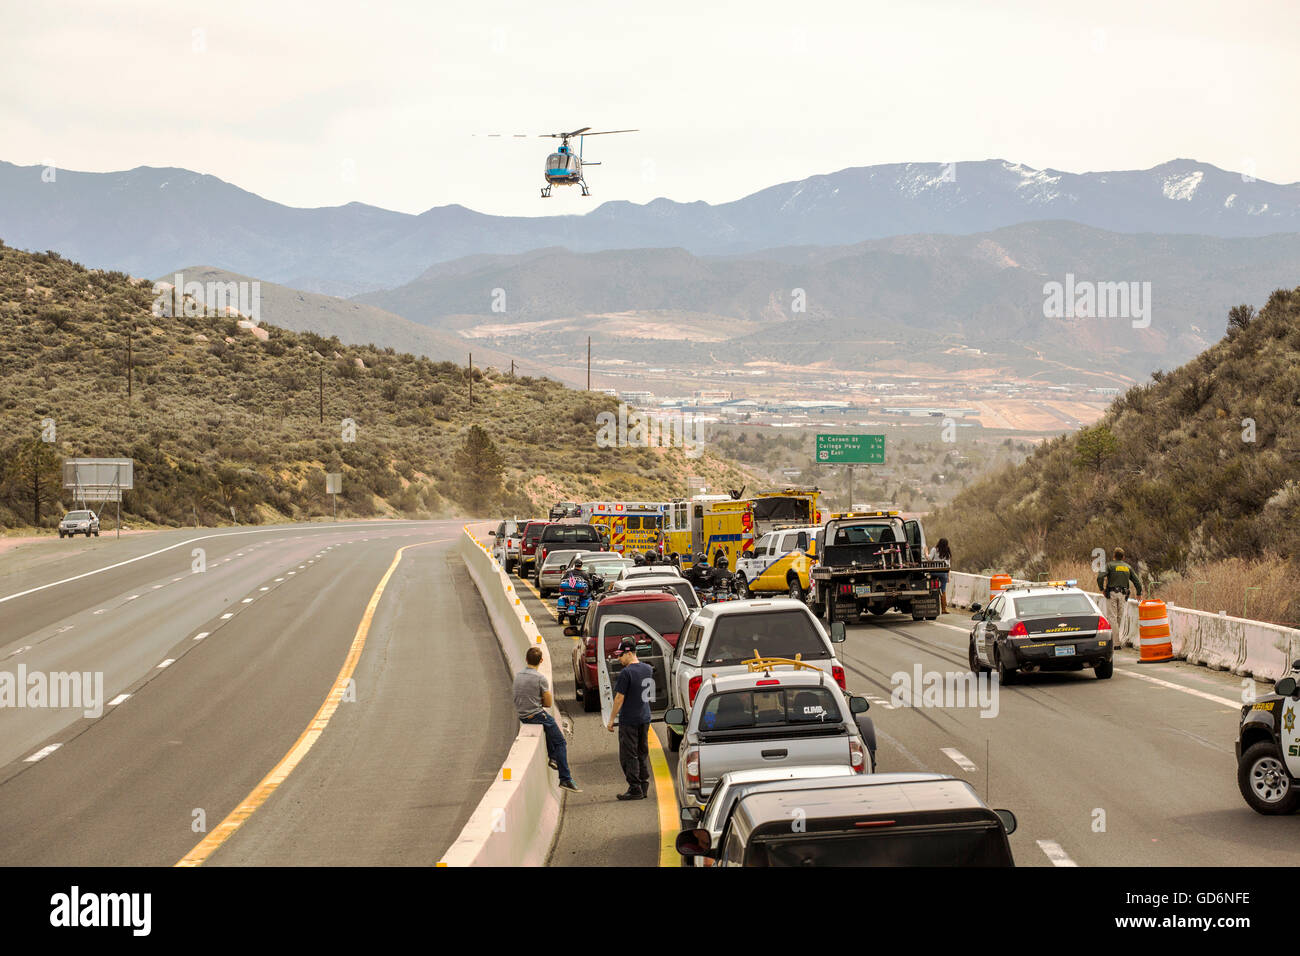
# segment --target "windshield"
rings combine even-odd
[[[803,660],[826,660],[832,656],[819,629],[809,614],[796,608],[788,610],[766,611],[723,615],[717,620],[707,650],[706,664],[717,665],[739,664],[756,656],[792,658],[800,654]]]
[[[1015,598],[1013,603],[1017,617],[1057,616],[1074,615],[1096,615],[1096,611],[1087,597],[1082,593],[1065,593],[1040,595]]]
[[[990,825],[934,830],[849,832],[755,839],[745,859],[745,866],[972,866],[1009,866],[1001,829]]]
[[[701,731],[718,731],[766,727],[788,727],[815,724],[838,723],[843,719],[834,696],[825,687],[792,687],[733,691],[712,695],[705,704],[699,726]]]
[[[892,543],[901,540],[903,535],[897,531],[889,524],[867,524],[836,528],[833,545],[871,544],[880,543]]]
[[[753,504],[754,519],[758,521],[784,521],[808,523],[813,519],[809,499],[792,497],[757,498]]]
[[[611,578],[618,575],[623,568],[628,567],[629,563],[623,560],[599,561],[589,558],[584,558],[584,568],[590,572],[605,578]]]
[[[65,520],[75,519],[76,520],[87,520],[91,517],[90,512],[84,511],[75,511],[67,514]]]
[[[629,591],[656,591],[663,588],[669,588],[679,595],[685,602],[689,608],[695,608],[700,606],[698,597],[692,585],[684,579],[672,581],[645,583],[639,582],[620,589],[623,594]]]

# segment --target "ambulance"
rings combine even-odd
[[[689,566],[693,555],[704,552],[711,567],[719,551],[726,555],[728,569],[734,569],[739,559],[753,549],[755,539],[753,501],[745,499],[734,499],[726,495],[700,495],[687,499],[676,499],[668,504],[665,520],[666,552],[680,554],[682,566]]]
[[[668,505],[662,502],[597,501],[579,503],[578,516],[581,522],[590,524],[609,533],[609,550],[630,556],[634,552],[656,551],[664,554],[664,513]]]

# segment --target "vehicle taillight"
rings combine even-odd
[[[699,748],[692,747],[687,750],[685,757],[685,768],[688,788],[695,789],[700,789],[700,777],[699,772],[700,768],[699,753]]]
[[[766,680],[760,680],[756,682],[756,686],[761,686],[778,685],[780,684],[779,680],[775,679],[768,679]]]
[[[846,679],[844,667],[837,665],[832,665],[832,675],[841,690],[846,690]]]
[[[1110,636],[1112,629],[1110,622],[1103,616],[1099,616],[1097,628],[1098,630],[1098,638],[1106,637]]]
[[[692,706],[702,683],[702,676],[696,676],[689,679],[688,690],[689,702]]]
[[[932,578],[929,582],[929,587],[932,589],[938,589],[940,586],[940,581],[936,578]]]
[[[1009,633],[1009,637],[1028,637],[1029,635],[1025,624],[1022,621],[1015,624]]]
[[[867,769],[867,758],[865,749],[860,741],[851,738],[849,745],[852,770],[857,773],[865,773]]]
[[[848,584],[841,584],[839,587],[839,593],[842,595],[850,595],[852,592],[852,586]]]
[[[544,547],[541,551],[540,557],[543,562],[545,561],[548,551]]]

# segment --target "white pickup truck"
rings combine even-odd
[[[874,729],[865,714],[870,704],[865,698],[845,696],[823,670],[772,661],[748,674],[706,678],[697,696],[697,705],[688,717],[681,707],[670,708],[663,718],[670,729],[675,725],[683,729],[684,749],[677,768],[677,795],[682,807],[701,807],[725,773],[779,767],[842,765],[859,774],[873,771]]]
[[[702,683],[708,677],[749,673],[746,661],[756,658],[796,658],[826,672],[841,689],[845,690],[845,670],[835,655],[833,644],[844,642],[846,631],[842,623],[828,634],[805,603],[787,598],[733,601],[706,605],[688,619],[669,666],[669,706],[682,708],[689,714]],[[679,750],[681,734],[669,726],[669,749]]]

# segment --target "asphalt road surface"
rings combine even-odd
[[[1248,809],[1237,789],[1233,745],[1243,691],[1265,693],[1266,685],[1179,662],[1139,666],[1134,651],[1119,651],[1114,677],[1102,682],[1089,671],[1023,676],[1020,683],[996,690],[997,709],[950,699],[934,707],[903,692],[902,674],[913,680],[920,665],[923,690],[929,674],[967,674],[968,616],[957,612],[926,623],[893,612],[850,627],[841,652],[850,691],[869,698],[878,739],[877,769],[882,772],[919,771],[946,773],[968,780],[991,806],[1013,810],[1019,827],[1010,839],[1018,866],[1219,866],[1300,865],[1300,816],[1265,818]],[[584,793],[569,796],[551,865],[657,865],[663,838],[651,800],[625,805],[614,798],[625,786],[617,765],[615,739],[574,699],[569,656],[574,639],[564,637],[545,601],[527,595],[553,656],[559,703],[574,727],[569,756]],[[678,755],[668,752],[662,725],[656,725],[671,771]]]
[[[48,865],[174,865],[211,834],[291,751],[318,714],[357,641],[368,606],[399,548],[408,546],[377,602],[350,683],[323,733],[292,771],[226,840],[204,857],[209,864],[432,864],[452,842],[495,775],[517,731],[505,668],[480,599],[455,551],[461,523],[388,521],[188,531],[26,545],[0,556],[0,671],[103,673],[104,706],[97,717],[76,708],[0,708],[0,863]],[[474,709],[467,714],[465,689],[474,689]]]

